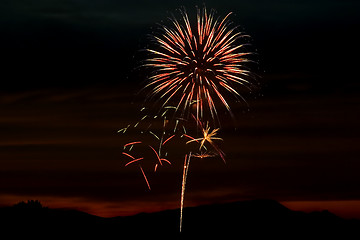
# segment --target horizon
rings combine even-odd
[[[74,236],[84,237],[98,235],[103,239],[111,239],[131,233],[134,238],[153,236],[166,239],[170,236],[181,239],[198,235],[205,236],[209,239],[237,235],[240,229],[242,237],[262,238],[272,236],[282,237],[297,236],[340,236],[344,239],[350,239],[356,235],[360,221],[356,219],[343,219],[327,211],[306,213],[290,210],[273,200],[260,199],[256,200],[236,202],[225,204],[215,204],[184,209],[184,230],[179,232],[179,209],[153,213],[144,213],[126,217],[103,218],[80,211],[65,209],[53,209],[44,207],[37,201],[31,201],[29,205],[20,204],[11,208],[0,208],[2,213],[1,222],[5,232],[12,232],[17,236],[27,237],[33,235],[47,240],[54,233],[65,237]],[[23,229],[29,231],[14,231],[18,229]]]
[[[336,201],[332,200],[328,201],[279,201],[268,199],[245,199],[241,200],[215,203],[206,203],[195,205],[187,205],[184,209],[196,207],[229,204],[241,202],[251,202],[261,200],[275,201],[292,211],[298,211],[306,213],[320,212],[327,211],[341,218],[348,220],[355,219],[360,220],[360,207],[359,209],[360,201],[348,200],[344,200]],[[30,201],[39,201],[43,208],[63,210],[73,210],[104,218],[122,217],[133,216],[144,213],[155,213],[170,210],[176,210],[180,211],[180,207],[179,204],[173,204],[173,206],[168,206],[164,208],[145,208],[141,210],[137,208],[137,211],[124,213],[121,207],[115,208],[93,207],[97,204],[90,204],[91,208],[77,206],[77,204],[61,205],[54,204],[49,201],[43,201],[31,199],[27,200],[22,200],[10,205],[0,205],[0,207],[12,207],[20,203],[27,203]]]

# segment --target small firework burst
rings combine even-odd
[[[144,89],[151,89],[148,98],[157,98],[161,109],[169,103],[176,106],[176,114],[186,118],[194,114],[199,121],[211,120],[219,120],[217,107],[224,107],[233,116],[226,95],[233,95],[238,100],[244,100],[239,91],[239,87],[252,88],[253,75],[246,66],[252,53],[245,49],[248,44],[241,40],[249,36],[242,33],[229,21],[230,13],[223,18],[216,17],[214,9],[208,12],[205,7],[201,10],[197,8],[197,15],[196,24],[191,24],[188,15],[184,9],[180,11],[181,16],[180,21],[174,17],[171,18],[172,26],[161,25],[161,33],[152,36],[155,43],[152,48],[146,49],[150,54],[144,65],[152,70],[148,83]]]

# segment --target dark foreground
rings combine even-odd
[[[37,239],[85,239],[89,238],[100,239],[183,239],[192,239],[196,238],[203,239],[267,239],[271,238],[278,239],[325,239],[329,237],[333,239],[360,239],[360,220],[346,220],[338,217],[326,211],[309,213],[291,211],[275,201],[267,200],[248,201],[188,208],[184,209],[183,233],[179,233],[179,210],[171,210],[155,213],[143,214],[127,217],[103,218],[72,210],[64,210],[44,208],[35,204],[22,204],[11,207],[0,209],[0,234],[7,236],[6,239],[32,238]]]

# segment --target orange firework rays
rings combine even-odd
[[[201,150],[204,146],[205,142],[208,142],[213,145],[213,140],[223,140],[222,138],[214,137],[219,129],[218,128],[213,130],[210,133],[210,128],[208,125],[206,128],[202,129],[203,133],[203,137],[202,138],[198,138],[194,139],[188,141],[187,144],[195,141],[198,142],[200,141],[200,145],[199,150]]]
[[[183,135],[191,139],[185,143],[188,144],[192,142],[196,142],[200,144],[199,150],[201,154],[197,154],[197,157],[202,158],[209,157],[212,155],[202,153],[201,150],[203,147],[206,151],[207,149],[204,143],[208,142],[222,159],[225,163],[224,153],[221,150],[213,141],[214,140],[219,140],[223,141],[223,139],[218,137],[214,137],[216,136],[219,129],[213,129],[211,132],[208,123],[205,129],[202,125],[201,122],[197,124],[199,124],[201,128],[203,136],[200,138],[194,138],[188,135]]]
[[[197,24],[191,25],[186,10],[180,10],[181,19],[172,18],[172,26],[161,26],[161,33],[153,36],[155,43],[154,49],[146,49],[151,54],[143,66],[150,67],[153,71],[145,88],[151,89],[148,98],[158,97],[162,108],[170,102],[175,102],[176,112],[180,113],[181,117],[194,111],[197,119],[202,120],[207,113],[213,120],[219,117],[216,105],[224,106],[231,115],[233,115],[224,93],[230,93],[238,99],[243,99],[238,90],[241,85],[251,89],[253,75],[244,64],[251,61],[247,58],[251,53],[245,50],[246,43],[241,43],[240,39],[248,36],[243,34],[233,27],[229,19],[230,13],[223,18],[216,18],[214,9],[208,13],[205,8],[203,10],[197,9]]]

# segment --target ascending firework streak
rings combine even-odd
[[[188,172],[191,157],[191,153],[190,151],[189,155],[185,155],[184,165],[183,170],[182,187],[181,192],[181,196],[180,219],[180,232],[182,231],[182,227],[183,209],[184,198],[186,183]]]
[[[181,20],[172,17],[172,27],[162,26],[158,35],[153,36],[155,47],[146,50],[151,54],[143,66],[149,67],[153,70],[145,89],[151,89],[148,98],[158,97],[162,108],[170,102],[175,102],[176,110],[183,117],[189,116],[194,109],[197,120],[204,120],[206,113],[210,113],[210,118],[214,120],[218,118],[217,104],[224,106],[233,117],[228,101],[224,95],[229,92],[238,100],[244,100],[237,90],[241,85],[249,89],[252,85],[253,75],[244,64],[251,61],[247,58],[251,53],[246,50],[247,43],[239,43],[240,39],[250,36],[237,32],[238,27],[233,27],[229,19],[230,13],[222,19],[216,18],[214,9],[208,13],[205,7],[203,10],[197,9],[197,24],[192,26],[185,10],[180,10]]]

